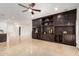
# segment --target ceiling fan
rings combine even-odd
[[[26,8],[26,9],[21,12],[25,12],[28,11],[32,13],[30,14],[34,14],[34,11],[39,12],[41,12],[41,10],[32,8],[37,4],[33,3],[27,5],[29,6],[26,6],[22,4],[19,3],[18,5],[23,7]]]

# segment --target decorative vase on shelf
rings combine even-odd
[[[69,21],[67,24],[68,26],[72,24],[70,23]]]
[[[63,34],[67,34],[67,31],[63,31]]]
[[[43,33],[46,34],[46,32]]]
[[[51,33],[50,29],[49,31],[49,35]]]
[[[48,23],[45,23],[45,25],[48,25]]]
[[[38,29],[36,29],[35,33],[38,33]]]
[[[53,33],[53,31],[54,30],[50,29],[50,32]]]
[[[45,21],[49,21],[48,17]]]

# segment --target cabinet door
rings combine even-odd
[[[54,34],[50,34],[50,38],[49,38],[51,42],[54,42],[55,38],[54,40],[55,35]]]
[[[61,43],[62,41],[62,35],[58,34],[56,34],[55,37],[55,42],[57,42]]]
[[[38,39],[41,39],[41,27],[38,27]]]
[[[37,37],[36,28],[32,28],[32,38],[37,39]]]
[[[63,38],[62,43],[70,45],[76,45],[76,42],[75,35],[69,34],[65,35],[63,35]]]
[[[46,40],[47,38],[46,39],[47,35],[46,34],[42,34],[42,40]]]

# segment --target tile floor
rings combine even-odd
[[[0,46],[0,55],[3,56],[78,56],[79,55],[79,51],[76,47],[62,44],[51,42],[43,41],[34,39],[30,40],[28,38],[28,41],[23,41],[15,45],[8,45],[5,43],[1,43]]]
[[[32,43],[32,48],[33,54],[31,55],[39,55],[52,56],[78,56],[79,55],[79,51],[76,47],[62,44],[56,43],[52,42],[54,43],[45,41],[37,40],[33,40]]]

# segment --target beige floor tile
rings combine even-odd
[[[15,45],[14,45],[9,44],[8,46],[6,42],[2,43],[0,43],[0,55],[3,56],[78,56],[79,55],[79,51],[76,47],[62,44],[51,42],[44,41],[40,40],[32,39],[27,39],[29,40],[25,40],[21,42],[19,42],[19,43]]]

